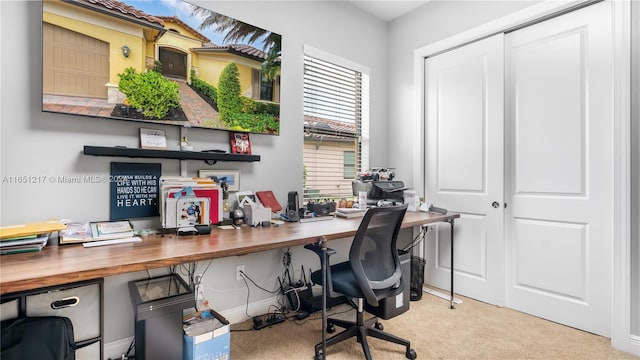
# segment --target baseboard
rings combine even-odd
[[[121,356],[126,353],[130,345],[134,338],[132,335],[131,337],[120,339],[107,343],[105,343],[104,348],[104,360],[112,359],[113,360],[117,359],[121,359]]]
[[[239,323],[251,318],[246,315],[247,312],[251,317],[265,314],[269,311],[269,307],[278,303],[277,297],[273,297],[250,303],[247,310],[246,305],[243,305],[222,311],[219,312],[232,324]],[[270,310],[273,311],[273,308]]]
[[[630,338],[629,345],[631,355],[640,356],[640,336],[638,335],[631,335]]]

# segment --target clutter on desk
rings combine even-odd
[[[264,223],[270,223],[271,219],[271,209],[263,206],[260,202],[255,200],[255,197],[243,196],[239,203],[239,207],[242,208],[244,215],[244,220],[245,224],[252,226],[260,226]]]
[[[35,235],[25,235],[17,237],[11,238],[5,238],[0,240],[0,255],[13,254],[18,253],[29,252],[33,252],[40,251],[47,243],[49,238],[49,234],[41,234]]]
[[[0,227],[0,239],[4,239],[48,233],[55,232],[66,228],[65,224],[57,220],[47,220],[49,221],[44,221],[13,225]]]
[[[410,189],[410,188],[405,187],[404,182],[393,180],[389,180],[385,181],[352,181],[352,191],[354,196],[358,196],[360,192],[366,192],[366,198],[367,206],[378,206],[380,201],[387,202],[391,205],[398,205],[404,203],[404,191]]]
[[[178,177],[166,176],[168,177],[161,177],[160,184],[160,211],[162,227],[167,229],[187,227],[194,227],[198,225],[204,225],[217,224],[223,221],[223,192],[220,186],[210,178],[200,178]]]
[[[90,227],[93,241],[107,240],[127,238],[133,237],[134,233],[132,224],[128,221],[105,221],[101,222],[90,222]]]
[[[50,235],[66,228],[65,224],[55,219],[50,221],[46,221],[6,226],[0,227],[0,255],[28,252],[34,252],[39,251],[47,245]]]
[[[353,208],[344,208],[338,207],[340,208],[337,208],[335,213],[337,217],[347,218],[351,218],[362,217],[366,213],[367,209]]]

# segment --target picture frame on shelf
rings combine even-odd
[[[209,178],[218,183],[225,182],[228,187],[228,191],[234,192],[239,191],[240,187],[240,170],[199,170],[199,178]]]
[[[145,128],[140,128],[140,144],[142,149],[166,150],[167,146],[166,135],[164,130]]]
[[[251,155],[251,147],[249,133],[230,132],[230,145],[232,154],[244,154]]]

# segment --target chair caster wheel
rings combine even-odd
[[[314,357],[314,360],[324,360],[323,357],[322,353],[321,352],[317,352]]]
[[[408,349],[405,355],[407,359],[414,360],[417,358],[417,354],[415,350],[413,349]]]
[[[327,325],[326,332],[329,333],[333,333],[337,330],[336,329],[335,325],[331,324],[329,325]]]
[[[384,329],[384,327],[382,323],[378,322],[376,322],[374,326],[375,326],[375,328],[381,331],[385,330]]]

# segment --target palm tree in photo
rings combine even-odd
[[[192,5],[192,15],[204,19],[199,27],[200,30],[210,27],[215,27],[215,31],[226,34],[222,40],[226,43],[233,43],[245,40],[248,44],[252,44],[264,37],[264,44],[262,50],[267,52],[267,58],[263,64],[262,71],[272,81],[280,72],[281,36],[272,32],[243,22],[238,20],[198,6]]]

